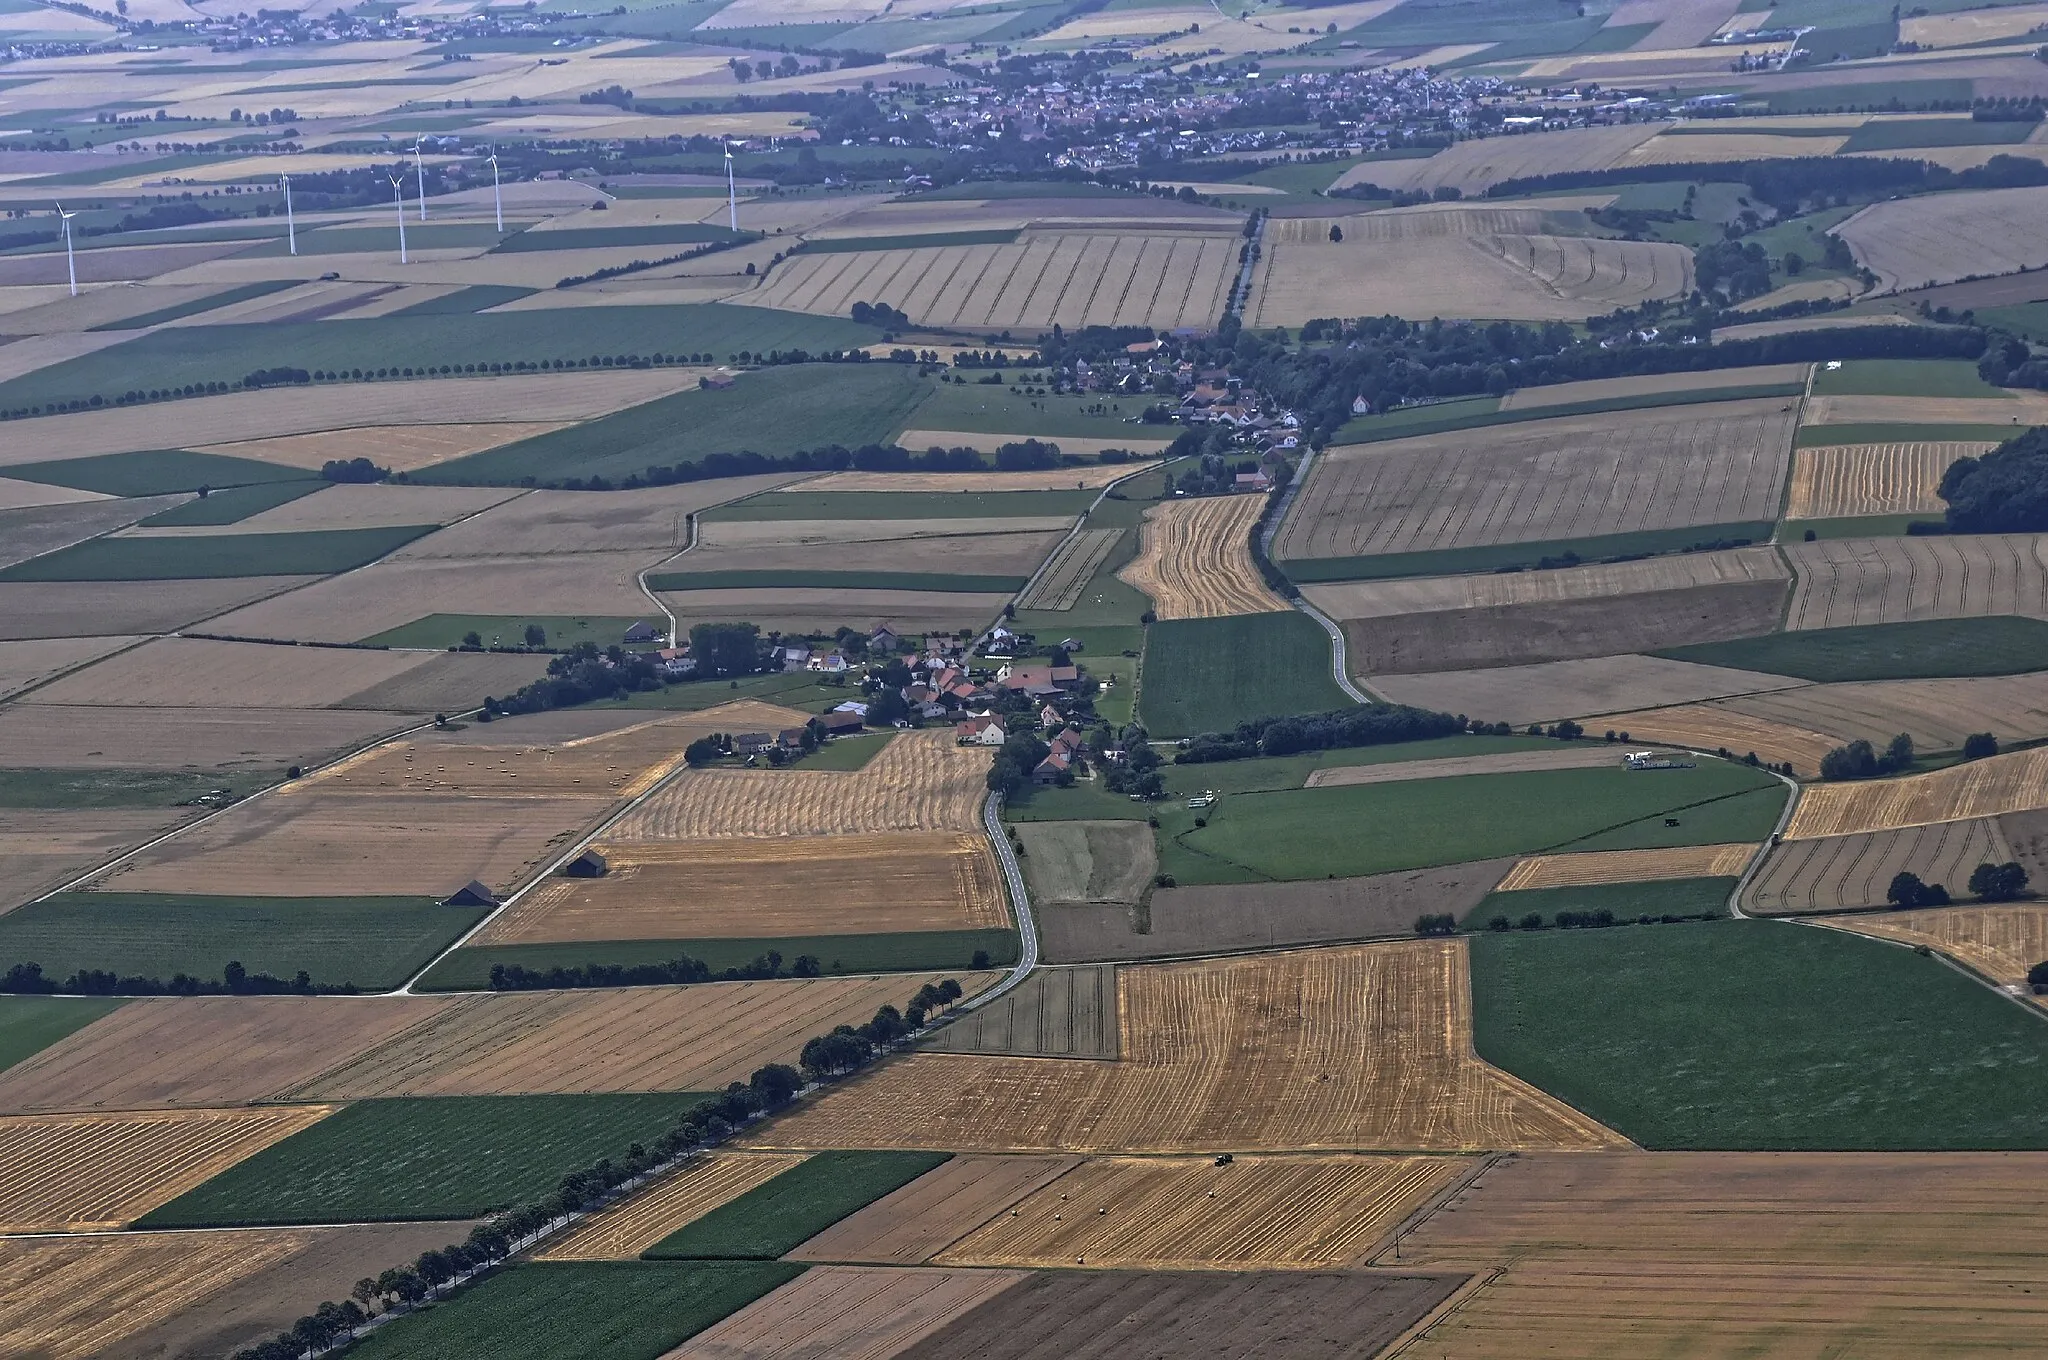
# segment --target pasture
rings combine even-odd
[[[2015,858],[1995,818],[1945,822],[1895,830],[1790,841],[1773,849],[1746,894],[1746,909],[1759,915],[1888,906],[1887,891],[1895,874],[1911,870],[1926,884],[1943,884],[1957,900],[1963,898],[1969,875],[1979,863],[2005,863]]]
[[[1327,711],[1351,706],[1351,702],[1330,676],[1330,641],[1319,625],[1304,614],[1289,610],[1156,623],[1148,628],[1138,694],[1140,718],[1154,734],[1175,736],[1230,729],[1243,719]]]
[[[733,1153],[712,1151],[691,1159],[621,1200],[603,1208],[537,1251],[536,1261],[633,1260],[683,1226],[768,1182],[806,1160],[800,1153]]]
[[[171,1228],[467,1218],[546,1195],[563,1175],[639,1141],[652,1142],[701,1097],[686,1093],[586,1096],[477,1096],[432,1100],[372,1100],[356,1102],[330,1114],[326,1107],[282,1106],[279,1111],[313,1111],[294,1136],[265,1139],[259,1150],[208,1176],[185,1177],[179,1196],[162,1196],[143,1226]]]
[[[2003,615],[2048,618],[2048,537],[2025,535],[1975,535],[1865,539],[1827,539],[1783,545],[1798,580],[1785,625],[1789,630],[1813,630],[1937,619]]]
[[[1118,571],[1118,577],[1151,597],[1155,615],[1162,620],[1200,619],[1285,611],[1290,607],[1262,579],[1250,553],[1249,538],[1267,503],[1263,495],[1251,494],[1169,501],[1148,509],[1139,531],[1139,556]]]
[[[688,1222],[643,1253],[644,1259],[770,1259],[781,1257],[818,1232],[941,1165],[950,1153],[903,1151],[833,1151],[806,1158],[767,1181]]]
[[[2048,749],[2036,748],[1899,778],[1819,786],[1806,793],[1784,833],[1787,840],[1859,834],[1979,818],[2048,807]]]
[[[891,1147],[991,1151],[1126,1152],[1564,1147],[1618,1146],[1614,1134],[1476,1061],[1469,1050],[1464,945],[1455,941],[1413,941],[1396,944],[1249,956],[1196,963],[1123,967],[1118,982],[1125,1035],[1122,1059],[1110,1063],[918,1053],[835,1089],[743,1140],[762,1147]]]
[[[1879,942],[1773,922],[1723,921],[1586,931],[1486,934],[1472,938],[1475,1043],[1481,1055],[1651,1149],[1934,1150],[2041,1148],[2048,1140],[2034,1115],[2047,1077],[2048,1027],[1942,963]]]
[[[2048,669],[2048,622],[2013,616],[1977,616],[1790,632],[1663,648],[1658,655],[1697,663],[1762,671],[1824,683],[1952,677],[2003,676]]]

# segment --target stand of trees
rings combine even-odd
[[[1034,771],[1049,753],[1050,747],[1023,724],[1019,724],[1018,729],[1010,733],[997,753],[986,778],[987,788],[1007,796],[1013,794],[1028,784]]]
[[[1250,720],[1239,724],[1229,733],[1206,733],[1190,739],[1175,757],[1175,764],[1193,764],[1292,754],[1298,752],[1388,744],[1453,735],[1467,729],[1465,717],[1399,705],[1338,710],[1305,716]]]
[[[615,644],[601,652],[594,643],[581,642],[550,659],[546,675],[502,699],[486,695],[481,705],[484,722],[503,716],[544,711],[663,687],[663,682],[652,660],[644,653],[628,652]]]
[[[759,667],[758,626],[747,622],[696,624],[690,630],[691,657],[696,661],[696,673],[699,678],[717,678],[753,674]]]
[[[1822,757],[1819,770],[1822,780],[1841,781],[1875,778],[1897,773],[1909,768],[1914,758],[1914,745],[1910,734],[1900,733],[1892,739],[1883,753],[1878,753],[1868,741],[1859,739],[1830,751]]]
[[[703,962],[684,954],[666,962],[632,965],[598,964],[532,969],[519,965],[493,964],[488,980],[492,991],[547,990],[686,984],[720,981],[768,980],[780,977],[811,978],[822,976],[822,968],[816,956],[798,955],[785,975],[780,952],[771,950],[747,964],[715,971]]]
[[[1981,901],[1992,902],[2012,901],[2026,895],[2030,878],[2025,868],[2017,862],[2010,861],[2003,864],[1981,863],[1973,870],[1967,885],[1970,893]]]
[[[1903,910],[1924,907],[1949,906],[1951,897],[1943,884],[1925,884],[1918,875],[1909,871],[1901,871],[1892,879],[1887,892],[1887,901],[1896,909]]]
[[[274,995],[357,994],[360,989],[354,984],[315,984],[303,969],[288,981],[265,973],[248,973],[239,961],[229,961],[218,979],[197,978],[180,972],[168,980],[137,975],[120,975],[108,970],[80,969],[61,982],[46,977],[39,962],[16,963],[0,976],[0,994],[76,994],[110,996],[181,995]]]
[[[2048,428],[2036,428],[2007,441],[1981,457],[1961,457],[1946,470],[1937,492],[1947,504],[1945,522],[1952,533],[2031,533],[2048,531]]]

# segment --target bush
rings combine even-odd
[[[1966,760],[1975,760],[1995,756],[1999,750],[1998,742],[1992,733],[1987,732],[1968,735],[1963,746],[1963,755]]]
[[[1879,755],[1868,741],[1860,739],[1829,751],[1820,761],[1820,775],[1823,780],[1834,781],[1869,779],[1897,773],[1909,767],[1914,759],[1914,744],[1909,734],[1901,733],[1892,738],[1883,755]]]
[[[1418,936],[1449,936],[1456,932],[1456,916],[1449,913],[1441,914],[1425,914],[1418,917],[1413,928]]]

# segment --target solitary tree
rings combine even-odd
[[[1341,243],[1344,238],[1343,233],[1340,226],[1334,223],[1329,227],[1328,238],[1331,243]]]
[[[531,647],[542,647],[546,645],[546,634],[543,626],[537,623],[530,623],[525,626],[524,633],[524,642]]]

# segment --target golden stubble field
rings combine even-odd
[[[533,1258],[544,1261],[632,1260],[680,1228],[808,1160],[804,1154],[712,1152],[696,1158],[618,1202],[590,1216],[565,1235],[545,1245]]]
[[[1894,290],[1950,282],[1967,277],[2007,274],[2048,264],[2048,187],[1970,191],[1902,198],[1869,206],[1836,227],[1833,232],[1849,245],[1859,264],[1876,274],[1880,290]]]
[[[1619,1147],[1626,1140],[1478,1059],[1471,1049],[1469,985],[1462,942],[1417,942],[1119,969],[1124,1057],[1117,1062],[918,1054],[826,1094],[817,1103],[761,1129],[748,1141],[763,1147],[914,1147],[994,1151],[1135,1152],[1376,1149],[1457,1150],[1511,1147]]]
[[[1787,841],[1873,832],[1986,817],[2048,807],[2048,747],[1987,758],[1919,775],[1855,783],[1818,785],[1807,790],[1784,833]]]
[[[1935,493],[1944,473],[1958,458],[1980,455],[1995,446],[1984,442],[1930,442],[1816,446],[1795,450],[1785,518],[1799,520],[1924,513],[1938,515],[1946,506]]]
[[[1084,528],[1062,542],[1037,580],[1019,597],[1018,606],[1024,609],[1066,611],[1074,608],[1093,575],[1127,531],[1119,528],[1091,529]]]
[[[1585,719],[1588,726],[1596,731],[1613,730],[1629,733],[1633,739],[1709,751],[1727,750],[1739,758],[1752,752],[1769,763],[1791,762],[1796,773],[1811,777],[1818,770],[1821,759],[1842,742],[1832,735],[1761,717],[1717,704],[1688,704],[1640,711],[1605,714]]]
[[[1772,849],[1762,871],[1746,891],[1748,911],[1765,914],[1887,905],[1887,892],[1895,874],[1911,870],[1927,884],[1941,884],[1960,897],[1971,872],[1980,863],[2004,864],[2015,857],[1995,817],[1974,820],[1945,822],[1896,830],[1789,841]]]
[[[1812,629],[1932,619],[2014,614],[2048,619],[2048,535],[1973,535],[1829,540],[1789,543],[1782,546],[1795,571],[1797,583],[1785,628]]]
[[[1592,852],[1536,856],[1519,861],[1496,888],[1496,892],[1703,877],[1739,876],[1759,847],[1750,842],[1657,849]]]
[[[1286,611],[1289,606],[1265,583],[1251,557],[1248,538],[1266,505],[1264,495],[1248,494],[1169,501],[1147,510],[1140,526],[1140,554],[1116,575],[1153,599],[1155,616],[1164,621]]]

